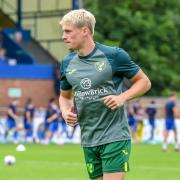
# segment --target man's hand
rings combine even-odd
[[[74,110],[74,107],[70,108],[69,110],[62,114],[63,116],[63,117],[68,125],[73,127],[74,126],[78,123],[77,120],[77,114]]]
[[[110,96],[106,96],[103,98],[104,104],[108,106],[111,110],[114,110],[124,105],[125,101],[124,98],[123,98],[119,95],[120,96],[114,95],[108,95]]]

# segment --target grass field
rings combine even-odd
[[[0,180],[88,180],[86,169],[83,157],[83,153],[80,145],[65,145],[61,146],[55,145],[26,145],[26,152],[16,152],[16,145],[9,144],[3,145],[1,143],[0,148]],[[171,145],[171,151],[167,153],[162,153],[160,145],[148,145],[138,144],[132,146],[132,151],[130,165],[131,163],[131,170],[128,174],[126,180],[180,180],[180,153],[174,152]],[[16,156],[17,163],[13,166],[8,166],[3,163],[3,159],[6,154],[11,154]]]

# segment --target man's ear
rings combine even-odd
[[[86,26],[85,25],[82,29],[83,35],[87,36],[89,32],[89,28]]]

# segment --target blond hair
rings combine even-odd
[[[76,26],[77,27],[82,27],[87,26],[91,32],[93,34],[94,34],[94,30],[96,21],[94,15],[90,12],[84,9],[81,9],[77,10],[73,10],[63,16],[63,17],[59,23],[60,25],[67,24],[72,24]]]

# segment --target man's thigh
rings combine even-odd
[[[83,147],[85,160],[86,162],[87,171],[90,179],[93,180],[103,180],[102,162],[100,156],[100,147],[98,146],[94,147]]]

